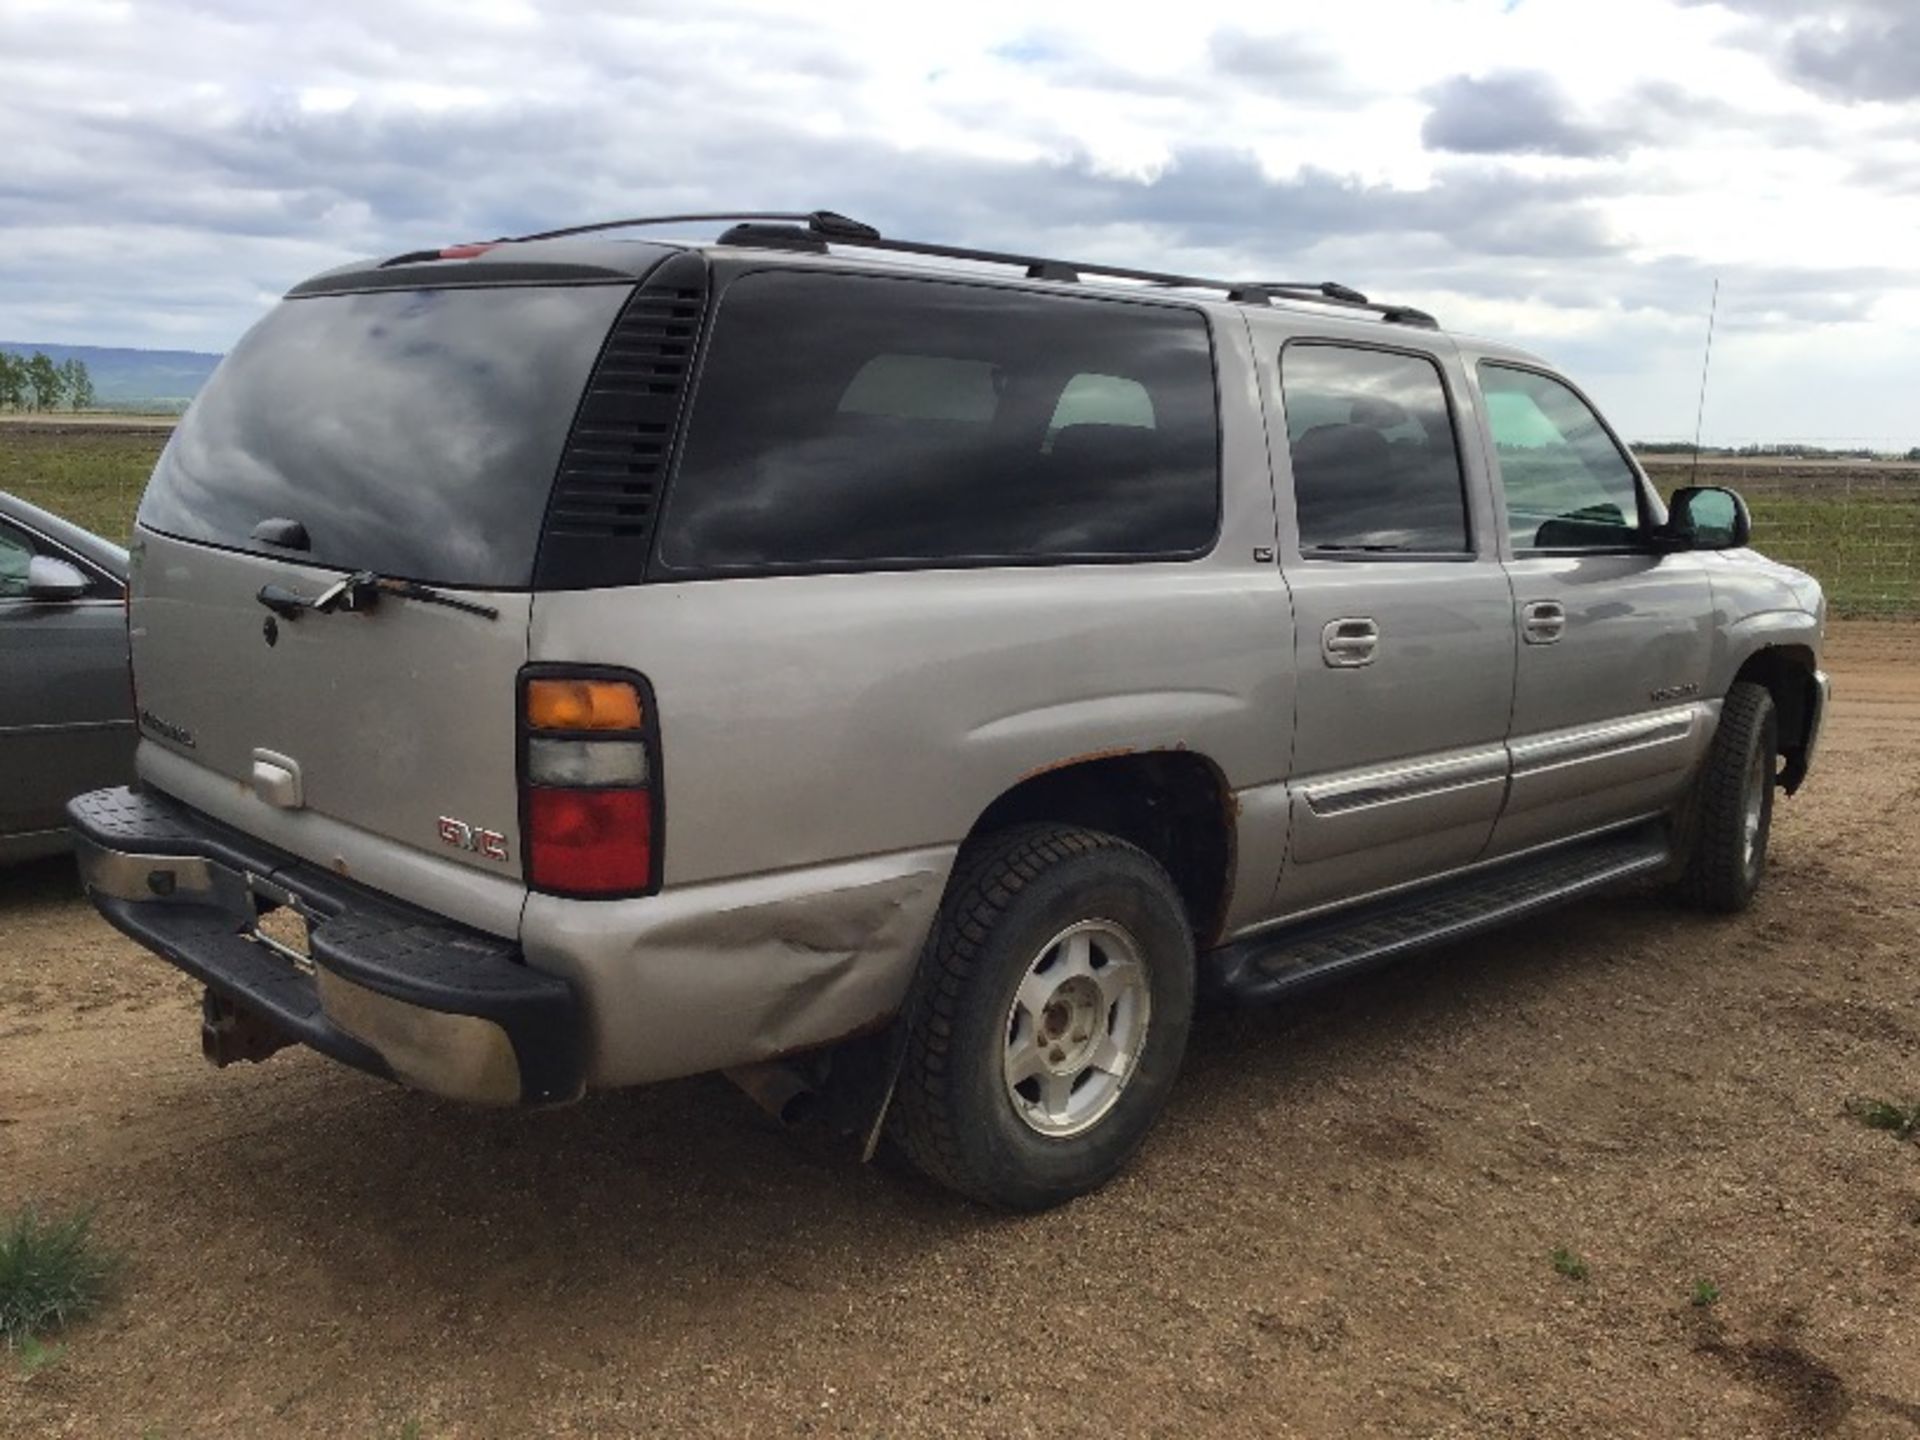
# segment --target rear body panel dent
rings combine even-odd
[[[880,1027],[897,1013],[935,916],[958,847],[937,846],[663,891],[651,898],[587,905],[538,894],[529,895],[521,938],[529,963],[573,980],[586,1008],[588,1085],[601,1087],[635,1084],[770,1059]]]

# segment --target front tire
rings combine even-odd
[[[909,1023],[905,1060],[889,1117],[889,1131],[912,1163],[928,1177],[978,1201],[1010,1210],[1042,1210],[1101,1186],[1130,1159],[1163,1107],[1184,1054],[1194,1001],[1194,946],[1182,900],[1164,869],[1140,849],[1109,834],[1056,825],[1027,825],[983,838],[963,850],[922,963],[927,967]]]
[[[1764,686],[1741,681],[1731,687],[1696,790],[1693,843],[1680,887],[1683,897],[1701,908],[1728,914],[1746,909],[1764,878],[1777,774],[1778,724],[1773,698]]]

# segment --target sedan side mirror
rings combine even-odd
[[[1743,547],[1749,543],[1752,529],[1750,513],[1744,499],[1735,491],[1721,487],[1685,487],[1675,492],[1670,505],[1669,519],[1662,534],[1675,548],[1694,550],[1722,550]]]
[[[80,569],[68,561],[50,556],[36,555],[30,558],[27,579],[27,597],[35,600],[59,602],[76,600],[92,590],[92,583]]]

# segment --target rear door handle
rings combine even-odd
[[[1322,630],[1322,658],[1328,666],[1338,668],[1356,668],[1371,664],[1377,656],[1380,634],[1377,623],[1369,617],[1351,617],[1332,620]]]
[[[1525,643],[1539,645],[1556,643],[1565,632],[1567,621],[1565,609],[1561,602],[1552,599],[1527,603],[1522,610],[1522,630]]]

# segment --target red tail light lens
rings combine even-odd
[[[563,789],[529,786],[527,796],[529,881],[537,888],[567,893],[631,893],[647,889],[652,877],[652,796],[643,789]]]
[[[526,880],[533,889],[577,898],[615,898],[652,893],[660,884],[659,843],[662,816],[658,780],[658,732],[651,692],[640,676],[599,667],[566,668],[535,666],[523,675],[520,697],[520,775]]]

